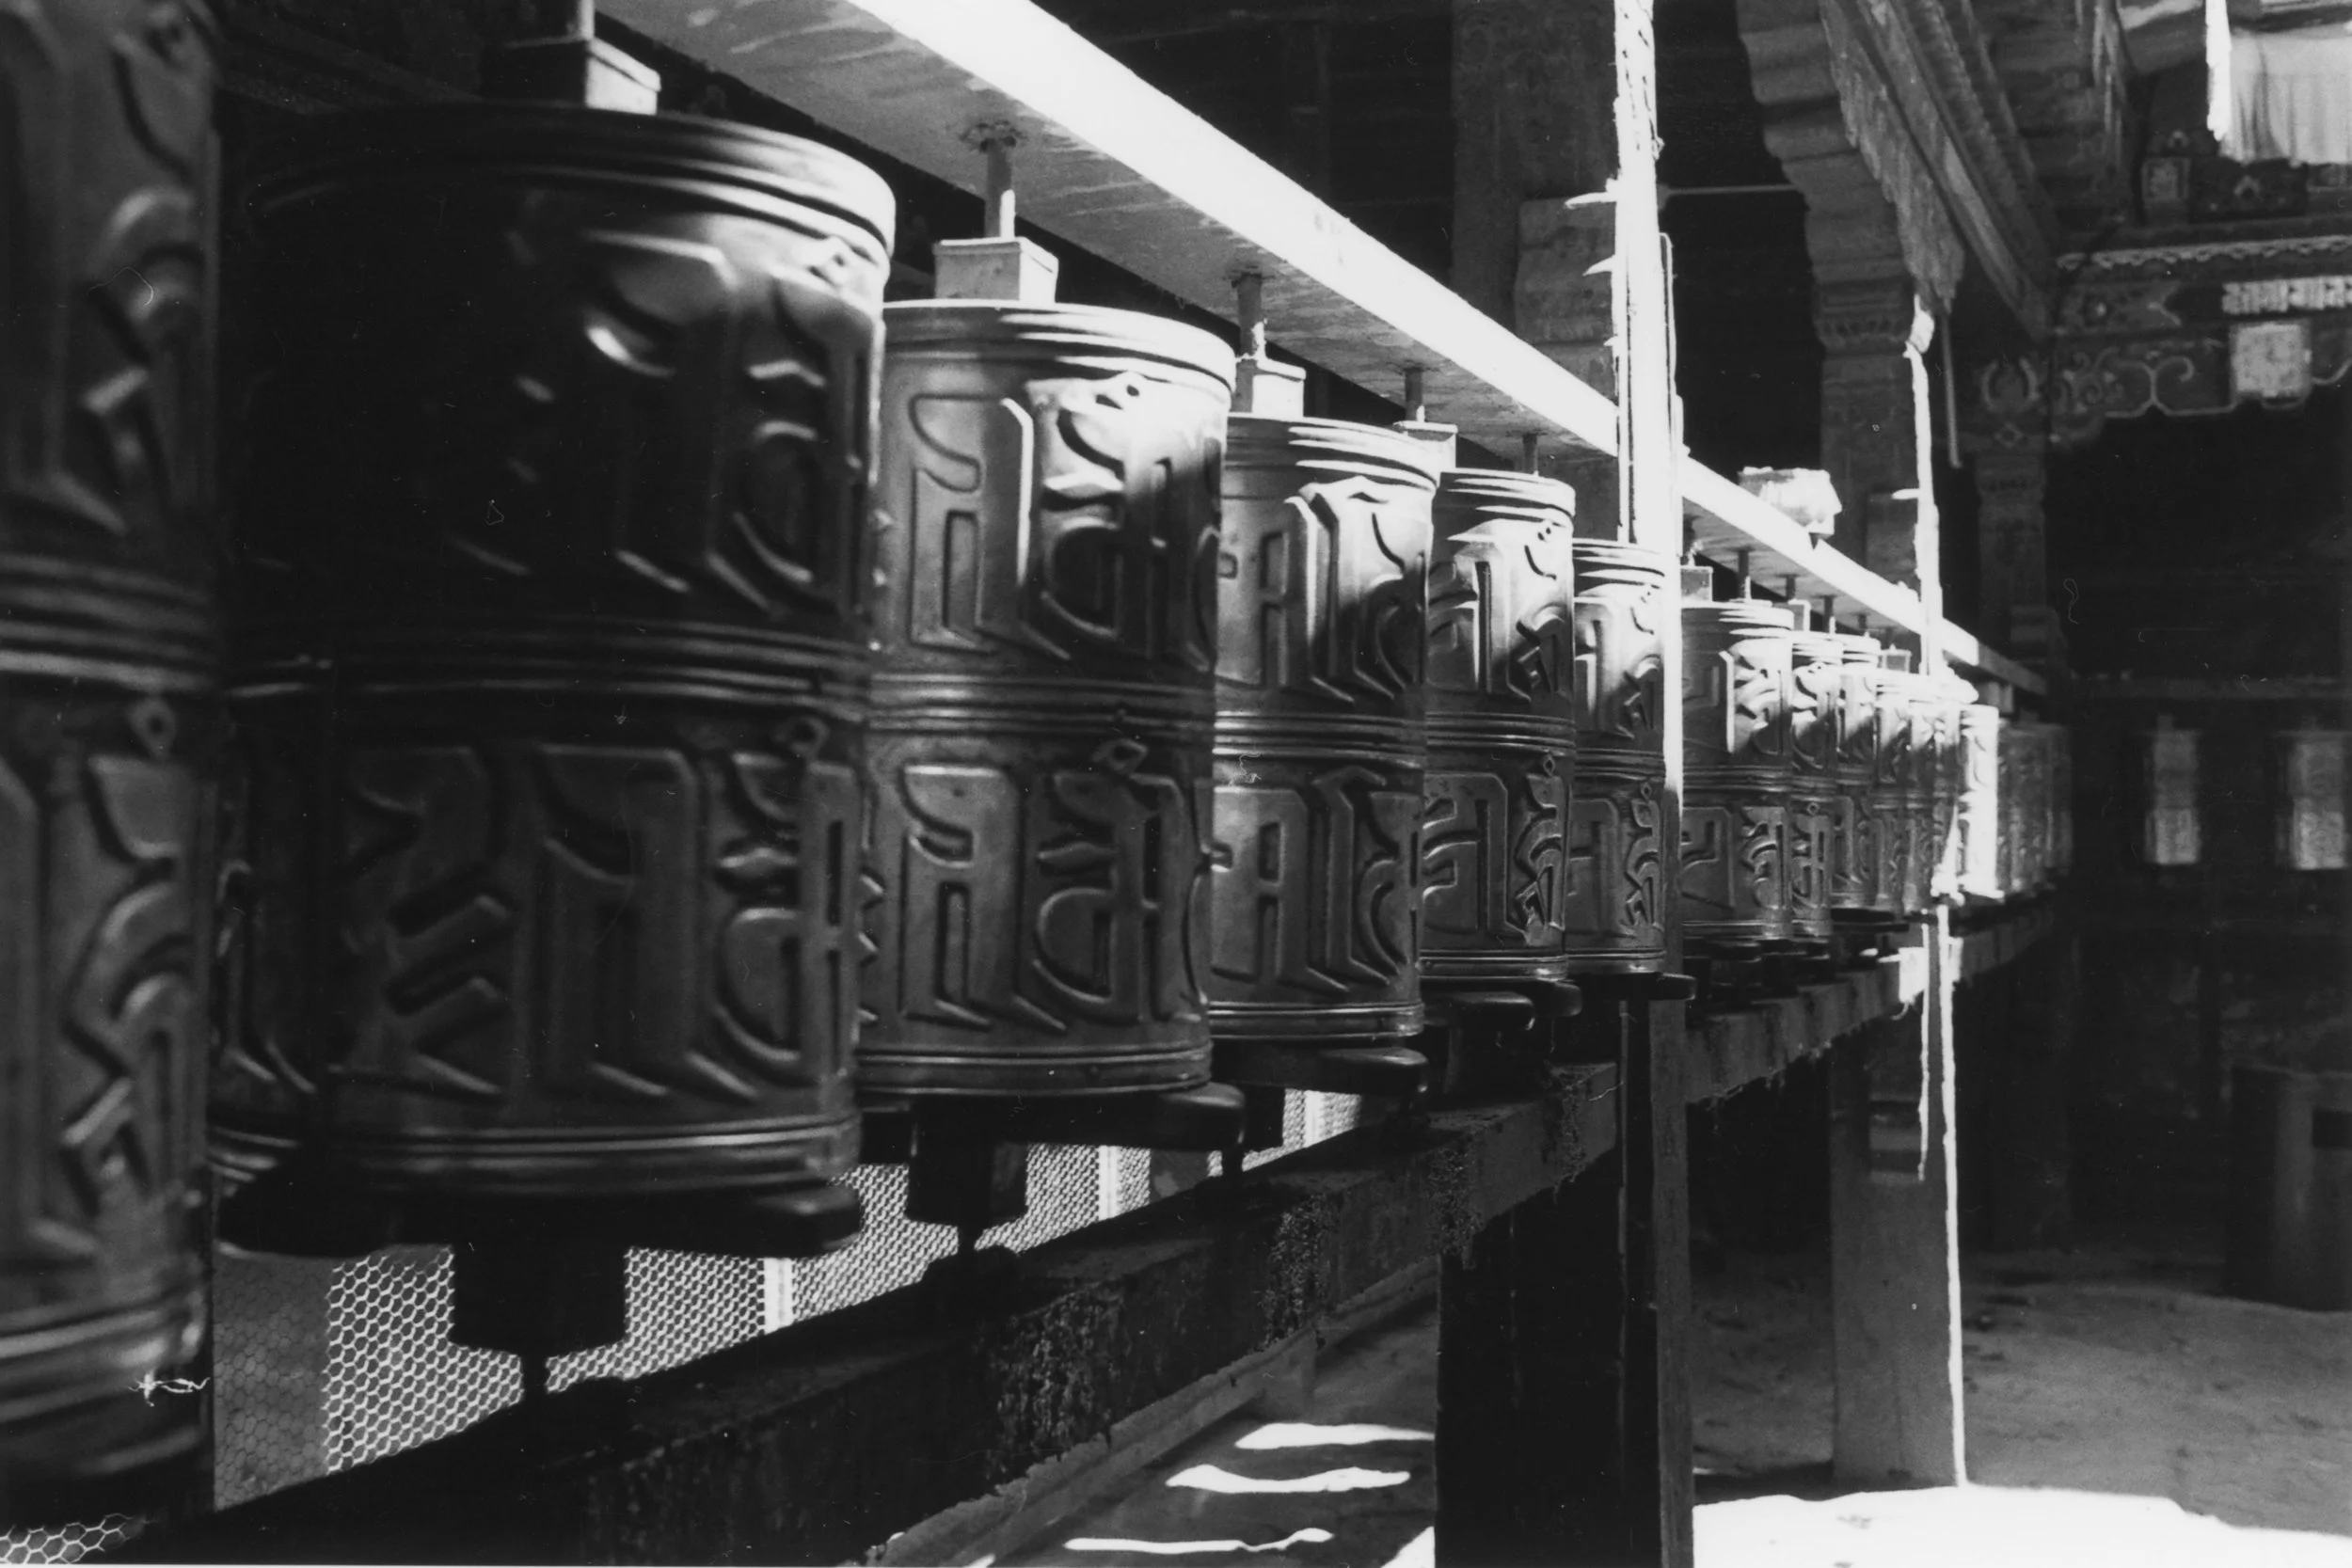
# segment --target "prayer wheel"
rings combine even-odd
[[[1840,653],[1836,773],[1837,825],[1833,843],[1832,899],[1834,911],[1863,921],[1890,912],[1879,896],[1883,832],[1876,783],[1881,733],[1877,694],[1881,646],[1866,635],[1838,634]]]
[[[1739,948],[1786,941],[1791,934],[1787,840],[1791,799],[1789,685],[1793,625],[1789,612],[1760,601],[1707,602],[1700,598],[1682,604],[1685,658],[1683,686],[1685,757],[1681,877],[1686,938],[1719,947]],[[1711,568],[1692,568],[1692,594],[1705,594]]]
[[[2021,797],[2023,739],[2018,721],[2004,719],[1999,727],[1995,746],[1995,784],[1999,825],[1996,874],[2002,898],[2012,897],[2023,892],[2026,884],[2021,879],[2025,812]]]
[[[1071,1096],[1180,1089],[1207,1080],[1210,1044],[1201,974],[1208,935],[1206,820],[1215,701],[1219,479],[1234,356],[1205,332],[1140,313],[1066,305],[944,300],[891,305],[882,381],[881,478],[871,533],[880,586],[874,709],[866,759],[874,827],[868,872],[878,889],[857,1075],[864,1087],[908,1095]]]
[[[1429,447],[1391,431],[1327,420],[1237,414],[1229,421],[1218,577],[1210,1022],[1217,1041],[1335,1045],[1411,1035],[1421,1030],[1422,826],[1426,759],[1423,694],[1428,570],[1437,467]]]
[[[2019,725],[2021,740],[2019,784],[2023,818],[2021,824],[2019,878],[2023,891],[2036,891],[2046,887],[2051,879],[2052,833],[2054,817],[2052,790],[2051,735],[2054,727],[2041,721]]]
[[[1791,643],[1788,856],[1789,919],[1792,936],[1807,942],[1826,942],[1832,935],[1839,818],[1838,775],[1843,641],[1836,633],[1799,627]]]
[[[2004,895],[1999,875],[2001,801],[1998,791],[1998,749],[2002,719],[1996,706],[1972,703],[1961,710],[1962,777],[1956,833],[1958,867],[1957,885],[1960,893],[1970,899],[1997,900]]]
[[[1906,862],[1905,910],[1911,915],[1924,914],[1931,906],[1940,851],[1935,833],[1935,797],[1938,770],[1938,718],[1941,701],[1931,675],[1915,669],[1904,673],[1904,700],[1910,726],[1910,766],[1903,788],[1911,847]]]
[[[157,1504],[204,1438],[205,1402],[182,1391],[157,1399],[147,1380],[180,1375],[200,1343],[204,1307],[202,1091],[213,925],[219,653],[213,562],[214,22],[202,5],[145,0],[30,0],[8,8],[0,63],[9,111],[6,307],[0,313],[0,1528],[92,1517]]]
[[[1435,498],[1426,657],[1427,802],[1422,830],[1422,973],[1425,983],[1557,982],[1566,978],[1567,834],[1576,754],[1573,491],[1560,482],[1502,470],[1454,468],[1441,474]]]
[[[1871,800],[1878,838],[1877,873],[1873,909],[1899,921],[1918,911],[1913,865],[1918,836],[1914,825],[1915,746],[1917,740],[1906,651],[1882,649],[1871,684],[1879,736]]]
[[[246,927],[215,1097],[216,1158],[241,1174],[279,1161],[410,1218],[405,1236],[437,1240],[501,1204],[614,1216],[666,1203],[631,1243],[675,1245],[712,1195],[791,1204],[854,1159],[857,1128],[848,1060],[858,1016],[863,752],[873,607],[862,539],[874,455],[874,387],[894,203],[877,175],[831,149],[741,125],[546,104],[474,103],[322,117],[254,187],[262,341],[278,354],[260,390],[233,572],[241,616],[230,689],[245,733]]]
[[[1961,897],[1960,876],[1959,804],[1965,765],[1962,730],[1963,710],[1975,694],[1971,686],[1949,673],[1934,677],[1936,768],[1932,794],[1934,830],[1932,837],[1936,854],[1932,895],[1939,901],[1956,901]]]
[[[2051,824],[2050,875],[2053,881],[2061,880],[2071,872],[2074,863],[2074,770],[2071,729],[2061,724],[2051,724],[2048,730],[2049,758],[2049,781],[2047,786]]]
[[[1661,552],[1628,543],[1580,538],[1574,542],[1576,596],[1573,692],[1577,742],[1565,920],[1569,974],[1597,975],[1661,973],[1665,964],[1662,812],[1666,767],[1663,740],[1663,672],[1661,641],[1672,604],[1667,589],[1674,562]]]

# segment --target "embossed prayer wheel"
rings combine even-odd
[[[1995,744],[1995,772],[1999,824],[1996,875],[2003,897],[2014,897],[2024,891],[2026,885],[2022,877],[2026,810],[2022,798],[2024,739],[2018,722],[2005,719],[1999,727]]]
[[[1931,683],[1936,697],[1935,719],[1936,766],[1932,797],[1936,857],[1932,895],[1939,901],[1957,901],[1962,895],[1960,884],[1962,850],[1959,823],[1959,805],[1966,764],[1962,731],[1963,710],[1975,697],[1972,686],[1948,673],[1935,678]]]
[[[1674,603],[1667,589],[1676,566],[1666,554],[1629,543],[1580,538],[1574,542],[1576,585],[1574,696],[1577,740],[1565,920],[1569,973],[1592,975],[1660,973],[1666,961],[1661,815],[1665,778],[1662,638]]]
[[[1839,818],[1838,762],[1840,748],[1843,640],[1834,632],[1799,626],[1791,642],[1790,743],[1791,777],[1788,848],[1790,933],[1800,940],[1825,943],[1833,933]]]
[[[1685,648],[1683,690],[1685,757],[1681,878],[1686,939],[1733,948],[1786,941],[1791,934],[1787,840],[1791,795],[1789,689],[1793,622],[1788,612],[1763,601],[1686,602],[1681,606]],[[1703,584],[1706,567],[1689,572]]]
[[[2019,879],[2023,891],[2036,891],[2046,887],[2051,879],[2052,832],[2054,816],[2051,784],[2050,738],[2053,726],[2039,721],[2020,725],[2019,789],[2022,811],[2019,859]]]
[[[875,375],[894,205],[878,176],[831,149],[740,125],[545,105],[483,103],[322,117],[255,186],[263,340],[278,349],[259,401],[234,569],[241,613],[232,690],[245,731],[250,897],[236,1000],[215,1091],[216,1159],[248,1171],[294,1151],[364,1198],[464,1214],[497,1201],[671,1200],[674,1219],[713,1193],[763,1202],[844,1169],[857,1148],[849,1057],[858,1009],[862,746],[872,616],[861,538],[872,476]]]
[[[1880,820],[1877,775],[1881,737],[1878,700],[1881,645],[1869,636],[1839,633],[1838,743],[1836,772],[1837,829],[1834,838],[1832,908],[1863,923],[1894,911],[1879,895],[1884,826]]]
[[[1959,892],[1967,898],[1996,901],[2003,896],[1999,859],[2001,832],[1998,781],[1998,754],[2001,717],[1997,708],[1981,703],[1963,705],[1961,715],[1962,776],[1956,832]]]
[[[1872,909],[1899,919],[1916,912],[1924,906],[1924,880],[1915,877],[1914,863],[1920,836],[1915,821],[1916,764],[1914,753],[1917,740],[1907,651],[1881,649],[1879,668],[1872,676],[1873,703],[1877,718],[1878,748],[1871,798],[1878,840],[1877,877]]]
[[[1229,424],[1219,578],[1213,860],[1215,937],[1208,989],[1216,1039],[1339,1044],[1416,1034],[1423,1022],[1419,978],[1425,744],[1422,681],[1435,469],[1426,446],[1394,432],[1333,420],[1235,414]]]
[[[204,1437],[202,1400],[139,1392],[145,1379],[180,1373],[202,1337],[202,1084],[210,959],[219,655],[213,573],[214,21],[203,6],[132,0],[28,0],[0,21],[0,74],[11,112],[4,218],[8,248],[0,358],[0,1528],[135,1511],[159,1501]]]
[[[2049,874],[2053,882],[2063,879],[2071,872],[2074,862],[2074,782],[2072,732],[2066,725],[2054,723],[2048,726],[2049,778],[2047,787],[2051,824],[2051,843]]]
[[[882,588],[868,774],[874,805],[871,876],[880,886],[857,1071],[862,1085],[906,1095],[1063,1096],[1182,1088],[1206,1081],[1211,1049],[1201,976],[1208,933],[1206,822],[1215,693],[1219,480],[1234,356],[1205,332],[1140,313],[1073,306],[949,300],[890,306],[882,388],[882,477],[872,530]]]
[[[1435,498],[1426,657],[1427,801],[1422,828],[1423,892],[1421,966],[1424,982],[1556,982],[1566,978],[1566,844],[1576,744],[1573,490],[1555,480],[1503,470],[1454,468],[1441,474]]]

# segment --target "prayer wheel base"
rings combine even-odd
[[[1380,1097],[1410,1098],[1422,1092],[1430,1084],[1430,1064],[1422,1053],[1401,1044],[1371,1043],[1328,1046],[1281,1039],[1219,1040],[1215,1051],[1216,1077],[1223,1084]]]
[[[820,1182],[644,1197],[492,1198],[454,1192],[384,1193],[358,1182],[349,1170],[319,1158],[298,1156],[256,1178],[222,1202],[219,1224],[222,1242],[250,1251],[317,1257],[355,1257],[400,1243],[504,1244],[518,1237],[558,1233],[595,1238],[604,1244],[764,1258],[815,1256],[838,1249],[855,1237],[863,1222],[862,1201],[851,1188]]]

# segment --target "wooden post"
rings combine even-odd
[[[1620,1064],[1619,1159],[1490,1222],[1445,1269],[1441,1285],[1437,1558],[1445,1564],[1689,1564],[1692,1494],[1686,1360],[1689,1294],[1682,1002],[1592,1002],[1563,1040],[1565,1054]],[[1674,555],[1683,544],[1669,351],[1670,306],[1657,212],[1655,71],[1649,0],[1616,0],[1604,32],[1590,9],[1523,0],[1455,0],[1456,282],[1467,295],[1617,396],[1619,461],[1572,467],[1546,453],[1546,467],[1579,486],[1581,533],[1629,538]],[[1667,704],[1662,843],[1679,844],[1680,712]],[[1669,616],[1661,689],[1680,690],[1679,625]],[[1595,241],[1619,258],[1597,301],[1587,272]],[[1527,226],[1530,214],[1561,217],[1561,232]],[[1679,955],[1678,923],[1669,914],[1669,953]],[[1598,102],[1614,105],[1608,124],[1591,110]],[[1677,884],[1671,855],[1661,884]]]
[[[1836,1389],[1834,1466],[1839,1480],[1860,1483],[1956,1484],[1964,1479],[1961,1395],[1960,1296],[1952,1019],[1958,958],[1947,910],[1940,905],[1905,934],[1906,987],[1913,1004],[1896,1019],[1870,1026],[1838,1051],[1832,1070],[1831,1142],[1833,1316]],[[1919,306],[1904,345],[1912,396],[1915,519],[1910,551],[1923,607],[1922,665],[1939,671],[1942,603],[1925,352],[1933,322]],[[1894,553],[1873,537],[1873,553]]]

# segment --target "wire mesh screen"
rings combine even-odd
[[[348,1263],[221,1254],[215,1275],[216,1502],[223,1506],[403,1449],[456,1430],[520,1398],[519,1368],[512,1356],[450,1345],[451,1260],[444,1247],[397,1247]],[[727,1347],[782,1323],[834,1310],[913,1282],[958,1244],[953,1229],[907,1220],[903,1167],[860,1166],[847,1179],[866,1199],[866,1230],[849,1248],[824,1258],[777,1262],[635,1250],[628,1258],[629,1337],[624,1343],[559,1359],[550,1370],[551,1388],[594,1376],[636,1377]],[[1145,1149],[1038,1146],[1029,1154],[1027,1214],[988,1232],[981,1244],[1025,1249],[1152,1200],[1154,1158]],[[1251,1156],[1252,1165],[1353,1126],[1356,1102],[1346,1097],[1292,1093],[1285,1101],[1283,1148]],[[68,1561],[123,1533],[129,1520],[1,1539],[7,1561]]]
[[[754,1338],[764,1330],[764,1266],[761,1259],[641,1250],[629,1253],[628,1288],[629,1336],[624,1342],[560,1359],[550,1369],[549,1386],[557,1389],[590,1376],[638,1378]]]
[[[0,1563],[14,1564],[71,1563],[122,1544],[140,1530],[143,1522],[125,1514],[110,1514],[98,1521],[0,1532]]]

